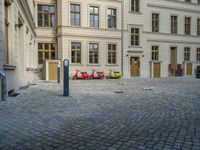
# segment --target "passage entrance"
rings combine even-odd
[[[58,63],[56,62],[49,62],[49,80],[57,80],[57,67]]]
[[[130,61],[131,71],[130,69],[131,73],[131,77],[135,77],[140,76],[140,58],[138,57],[131,57]]]

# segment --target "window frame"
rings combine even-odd
[[[81,4],[80,3],[72,2],[70,3],[69,4],[69,18],[70,26],[79,27],[81,26]],[[72,20],[71,22],[72,18],[71,17],[72,13],[74,14],[79,14],[79,24],[72,24]],[[71,5],[79,6],[79,12],[74,11],[72,12],[71,7]],[[76,17],[74,19],[76,20]],[[75,22],[78,23],[76,21]]]
[[[88,60],[89,64],[94,65],[98,65],[99,63],[99,43],[95,42],[89,42],[89,43],[88,47],[89,45],[88,50],[89,48],[88,55]],[[94,47],[94,45],[98,45],[97,46],[97,49],[95,50],[94,48],[92,50],[90,49],[90,45],[93,45],[93,46]],[[97,62],[95,62],[95,52],[97,52]],[[90,62],[90,53],[92,52],[92,62]]]
[[[71,64],[81,64],[82,62],[82,52],[81,54],[82,47],[82,43],[77,41],[72,41],[71,43],[70,41],[71,51],[71,56],[70,54],[71,60]],[[80,49],[75,49],[77,48],[73,49],[72,48],[72,44],[76,44],[74,43],[79,44],[80,44]],[[72,59],[72,54],[73,50],[75,53],[75,62],[72,62],[73,58]],[[78,52],[80,52],[80,62],[78,62]]]
[[[107,51],[108,49],[107,54],[107,64],[112,65],[116,65],[117,63],[117,44],[115,43],[108,43],[107,46]],[[109,50],[109,46],[110,44],[112,48],[110,49]],[[115,50],[113,49],[113,45],[115,45]],[[110,59],[111,58],[109,62],[109,55],[110,57],[111,55]],[[114,57],[113,55],[114,53]],[[113,61],[114,59],[114,63]]]

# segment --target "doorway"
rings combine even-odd
[[[130,67],[131,71],[130,69],[131,75],[131,77],[136,77],[140,76],[140,58],[138,57],[131,57],[130,62],[131,69]]]
[[[170,66],[172,66],[168,69],[171,69],[169,71],[171,76],[175,76],[176,74],[177,66],[176,68],[177,64],[177,48],[175,47],[171,47],[170,52]]]

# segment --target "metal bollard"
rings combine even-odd
[[[8,92],[7,94],[7,88],[6,77],[5,73],[4,73],[0,71],[0,81],[1,79],[0,84],[0,88],[1,86],[0,91],[1,89],[0,93],[1,101],[6,101],[8,94],[7,96]]]
[[[57,67],[57,83],[60,83],[60,62]]]
[[[63,95],[65,96],[69,96],[69,60],[65,59],[63,62],[63,74],[64,72],[63,77],[63,89],[64,87],[63,91]]]

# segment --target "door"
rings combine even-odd
[[[186,74],[187,76],[191,76],[192,74],[192,63],[187,63],[186,68]]]
[[[49,62],[49,80],[57,80],[57,67],[58,63],[56,62]]]
[[[154,72],[154,78],[160,78],[160,63],[154,63],[154,70],[153,68]]]
[[[170,67],[170,72],[172,76],[175,76],[176,67],[177,63],[177,51],[176,47],[171,47],[170,54],[170,63],[172,67],[171,69]]]
[[[131,57],[130,61],[131,67],[131,77],[135,77],[140,76],[140,61],[139,57]]]

